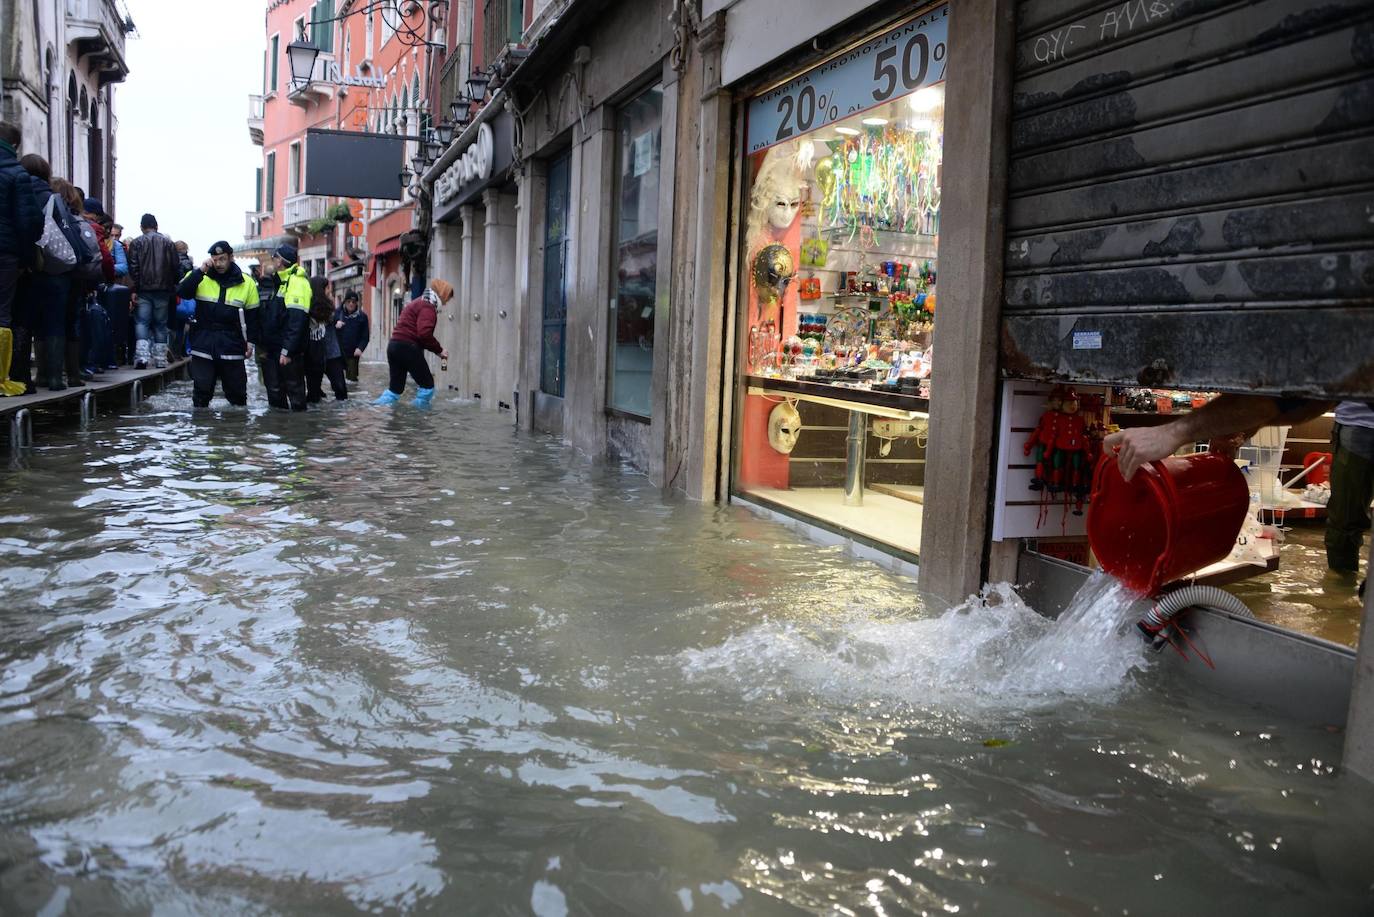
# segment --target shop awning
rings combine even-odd
[[[369,270],[367,277],[367,284],[374,288],[380,288],[380,281],[378,267],[380,260],[390,254],[399,250],[402,236],[398,235],[378,244],[371,253]]]
[[[374,258],[383,256],[399,250],[401,241],[400,234],[379,244],[373,249],[372,254]]]

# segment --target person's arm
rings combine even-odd
[[[127,248],[128,272],[131,288],[136,291],[138,289],[141,272],[140,255],[140,239],[133,239]]]
[[[361,314],[363,327],[360,340],[355,349],[358,351],[360,356],[362,352],[366,350],[370,342],[370,320],[366,312],[359,310],[359,314]]]
[[[17,220],[17,227],[25,244],[21,247],[26,252],[41,239],[43,231],[44,213],[34,186],[26,172],[21,172],[14,177],[13,187],[15,216]]]
[[[204,276],[203,272],[197,267],[186,274],[176,288],[176,296],[181,299],[192,300],[196,299],[196,292],[200,283]]]
[[[1238,437],[1243,440],[1265,426],[1297,424],[1312,419],[1331,409],[1334,402],[1287,399],[1256,395],[1222,394],[1202,407],[1160,426],[1125,430],[1109,435],[1103,443],[1107,449],[1116,449],[1119,466],[1123,476],[1128,481],[1142,465],[1170,456],[1189,442],[1211,441],[1213,450],[1234,453]]]
[[[247,342],[255,347],[260,346],[262,339],[262,324],[259,293],[256,285],[250,281],[248,285],[248,294],[245,301],[243,314]]]
[[[437,311],[432,308],[421,308],[417,315],[417,336],[425,349],[439,355],[444,354],[444,348],[434,335],[434,331],[437,326]]]
[[[307,331],[312,294],[308,284],[294,283],[288,278],[282,291],[286,312],[286,327],[283,336],[281,354],[283,365],[290,360],[292,353],[300,353],[303,349],[304,337]]]

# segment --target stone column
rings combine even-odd
[[[504,407],[513,410],[518,354],[518,327],[516,259],[516,195],[488,189],[482,194],[485,210],[485,256],[484,279],[486,291],[482,324],[486,325],[484,333],[488,346],[482,377],[483,408],[494,410]]]
[[[939,272],[939,295],[943,320],[937,320],[932,343],[937,358],[932,383],[932,403],[920,563],[920,584],[925,591],[954,602],[979,589],[985,574],[996,431],[999,337],[1005,240],[1005,213],[1015,12],[1012,0],[960,0],[950,12]]]
[[[472,236],[466,247],[465,276],[469,278],[469,297],[463,305],[457,321],[463,325],[466,343],[465,366],[466,389],[462,391],[463,397],[485,399],[483,388],[486,368],[491,358],[490,330],[491,325],[486,316],[488,305],[486,279],[486,257],[485,208],[473,206],[472,211]]]
[[[690,387],[686,437],[682,451],[682,469],[669,483],[697,500],[727,500],[727,476],[720,462],[729,463],[732,394],[727,368],[733,357],[728,345],[730,321],[726,311],[733,299],[727,292],[734,234],[730,219],[730,173],[735,150],[732,144],[732,98],[720,85],[720,70],[726,15],[723,11],[704,19],[699,28],[696,84],[699,94],[695,105],[698,152],[694,193],[696,235],[694,249],[684,246],[684,256],[693,259],[688,277],[692,307],[690,326]],[[684,97],[682,107],[689,111],[690,101]]]
[[[461,309],[462,269],[461,228],[453,223],[434,223],[430,253],[429,278],[442,278],[454,286],[455,295],[448,305],[439,309],[436,336],[451,355],[456,352],[459,342],[458,335],[460,330],[457,318]],[[448,373],[436,371],[436,387],[443,391],[454,384],[458,370],[458,361],[450,360]]]
[[[539,377],[534,378],[534,384],[530,387],[530,312],[535,304],[543,305],[536,293],[532,281],[535,257],[543,264],[543,253],[530,245],[530,224],[534,223],[530,195],[530,164],[525,164],[525,168],[515,168],[515,292],[512,302],[515,311],[510,315],[515,323],[515,420],[522,429],[530,430],[530,417],[533,413],[531,392],[539,387]],[[543,279],[543,270],[538,273]]]
[[[523,166],[524,174],[518,178],[517,231],[518,244],[517,271],[521,279],[519,287],[520,350],[518,380],[521,401],[518,411],[521,429],[533,429],[536,394],[539,390],[542,368],[545,207],[547,199],[547,160],[530,158]]]
[[[570,188],[572,239],[568,258],[571,277],[567,315],[563,430],[565,440],[588,455],[602,456],[606,449],[606,420],[605,416],[608,352],[609,290],[608,246],[605,242],[611,231],[615,133],[614,110],[604,104],[587,113],[584,126],[575,127]]]
[[[454,328],[452,334],[454,346],[450,348],[449,382],[463,398],[471,397],[472,393],[468,355],[474,285],[475,278],[480,278],[480,265],[474,263],[475,209],[472,205],[464,205],[459,208],[459,218],[461,223],[460,264],[460,283],[455,285],[455,294],[452,311]]]

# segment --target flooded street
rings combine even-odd
[[[694,914],[1103,913],[1369,914],[1374,908],[1374,794],[1333,772],[1343,736],[1171,686],[1160,677],[1105,583],[1058,624],[1039,617],[1004,590],[956,611],[924,605],[912,583],[741,510],[672,500],[632,471],[587,461],[546,437],[514,432],[508,418],[440,397],[433,410],[371,408],[359,399],[296,417],[266,414],[260,387],[250,387],[250,412],[190,413],[189,383],[179,383],[131,416],[104,415],[87,431],[39,431],[37,450],[4,472],[0,522],[0,914]]]

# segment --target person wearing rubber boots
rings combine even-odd
[[[227,242],[219,241],[209,249],[210,258],[183,278],[177,289],[178,297],[195,302],[195,322],[190,325],[191,375],[193,382],[193,405],[208,408],[218,381],[229,404],[245,407],[247,400],[247,378],[245,362],[249,351],[249,343],[258,344],[261,340],[261,313],[256,283],[233,262],[233,250]]]
[[[285,243],[273,255],[277,292],[263,304],[261,358],[260,365],[269,402],[274,408],[304,411],[307,407],[307,389],[305,373],[308,315],[312,300],[312,289],[308,278],[299,265],[297,248]]]
[[[390,372],[389,386],[374,403],[382,405],[395,404],[404,392],[407,376],[413,377],[417,384],[417,392],[413,403],[424,408],[432,402],[435,382],[425,358],[425,351],[433,352],[446,362],[448,353],[433,334],[437,324],[437,309],[452,299],[453,291],[452,285],[441,279],[433,279],[421,297],[407,304],[402,311],[388,343],[387,356]]]
[[[10,380],[10,367],[13,351],[12,313],[21,271],[28,266],[43,229],[43,214],[29,174],[19,165],[18,150],[22,136],[19,127],[0,121],[0,396],[23,395],[26,384]]]

